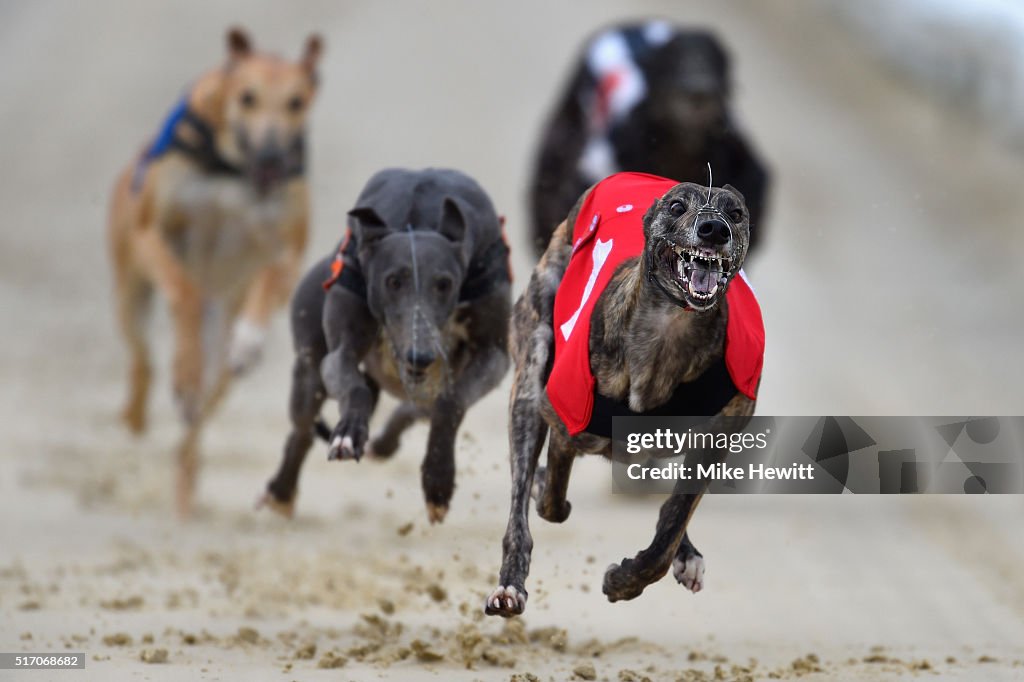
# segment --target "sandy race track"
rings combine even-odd
[[[117,169],[151,133],[183,84],[220,58],[223,29],[236,21],[249,26],[258,43],[294,54],[310,29],[322,31],[328,43],[312,135],[313,236],[310,260],[336,243],[347,206],[371,171],[390,165],[459,167],[477,177],[493,196],[516,242],[517,292],[529,273],[522,200],[536,132],[581,38],[598,24],[620,16],[658,14],[717,27],[735,52],[740,116],[777,174],[766,247],[749,269],[765,310],[769,344],[759,414],[1024,414],[1024,363],[1020,360],[1024,194],[1019,191],[1024,163],[959,113],[944,111],[889,74],[810,2],[745,4],[652,2],[610,3],[371,2],[166,4],[112,2],[12,2],[0,6],[0,208],[0,314],[0,651],[79,651],[88,654],[86,671],[0,673],[0,679],[119,680],[757,680],[1024,679],[1024,504],[1020,497],[707,497],[691,528],[709,566],[706,589],[694,596],[667,578],[633,602],[609,604],[599,590],[604,568],[648,543],[660,500],[612,495],[607,462],[581,461],[570,491],[573,517],[558,527],[532,517],[536,545],[526,617],[511,623],[482,616],[483,597],[495,584],[508,497],[505,407],[509,382],[471,411],[459,440],[459,485],[446,523],[428,526],[417,481],[426,428],[417,427],[391,463],[327,463],[320,445],[307,462],[295,521],[250,508],[277,463],[285,430],[290,345],[280,317],[261,366],[239,384],[207,433],[197,518],[182,525],[172,516],[172,448],[178,433],[167,378],[167,319],[157,319],[158,379],[147,437],[133,440],[117,422],[125,359],[115,332],[103,235],[107,194]]]

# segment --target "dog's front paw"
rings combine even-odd
[[[642,593],[647,584],[637,576],[633,568],[635,563],[633,559],[624,559],[621,564],[613,564],[608,567],[604,576],[602,590],[610,602],[634,599]]]
[[[129,404],[121,412],[121,419],[133,435],[140,435],[145,432],[147,426],[145,406],[141,402],[138,404]]]
[[[292,519],[294,515],[295,501],[294,494],[291,499],[286,501],[279,498],[268,488],[258,495],[254,505],[254,510],[259,510],[265,507],[278,514],[288,519]]]
[[[390,458],[398,449],[400,442],[398,438],[389,436],[385,434],[381,434],[372,439],[367,449],[367,455],[371,457],[382,459]]]
[[[245,319],[240,319],[234,324],[228,355],[228,363],[231,372],[236,375],[245,374],[257,364],[261,358],[267,330]]]
[[[449,510],[448,504],[440,504],[427,501],[426,506],[428,519],[431,524],[435,524],[443,522]]]
[[[485,607],[485,614],[490,615],[498,615],[506,618],[522,614],[525,608],[528,594],[524,588],[519,588],[511,586],[500,586],[489,595]]]
[[[693,593],[697,593],[703,588],[704,582],[705,563],[703,557],[699,554],[694,553],[685,558],[677,557],[673,560],[672,567],[672,572],[677,582],[681,584]]]
[[[364,452],[368,435],[368,427],[366,419],[354,416],[346,416],[341,419],[332,434],[328,455],[328,461],[351,459],[360,460]]]

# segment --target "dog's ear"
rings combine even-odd
[[[642,219],[642,225],[645,237],[649,240],[651,237],[651,228],[664,200],[664,196],[655,200],[647,210]]]
[[[372,207],[357,207],[348,212],[350,226],[357,238],[360,246],[365,246],[385,236],[389,231],[386,224]]]
[[[251,54],[252,50],[252,44],[246,30],[236,26],[229,29],[226,36],[226,40],[229,57],[232,60],[237,60],[245,57]]]
[[[323,42],[321,36],[317,34],[311,34],[306,41],[300,63],[302,67],[315,81],[317,76],[316,67],[323,51]]]
[[[724,190],[731,192],[736,195],[743,204],[746,205],[745,199],[742,193],[736,188],[729,184],[725,184],[723,187]]]
[[[453,242],[462,242],[467,228],[465,218],[459,206],[453,199],[446,197],[442,203],[441,214],[438,226],[438,232]]]

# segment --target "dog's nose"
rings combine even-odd
[[[731,238],[731,230],[727,223],[717,218],[713,218],[703,221],[697,225],[697,236],[701,239],[709,243],[719,245],[727,243]]]
[[[411,350],[407,352],[406,359],[409,366],[417,370],[425,370],[433,363],[435,359],[434,355],[424,351]]]
[[[285,156],[284,152],[275,146],[269,146],[259,150],[255,156],[255,161],[257,165],[263,168],[276,168],[284,165],[285,160]]]

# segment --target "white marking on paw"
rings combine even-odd
[[[245,319],[240,319],[234,324],[228,355],[229,367],[234,374],[242,374],[253,368],[258,362],[261,356],[266,336],[266,329]]]
[[[340,436],[335,436],[330,445],[331,450],[332,449],[336,449],[340,447],[342,441]]]
[[[350,451],[354,450],[354,446],[352,438],[350,436],[346,436],[340,440],[340,445],[342,449]]]
[[[673,575],[677,581],[692,592],[697,593],[703,588],[704,582],[705,563],[702,556],[698,555],[692,555],[685,562],[676,557],[673,561],[672,568]]]
[[[498,613],[502,615],[514,615],[522,613],[525,608],[526,600],[526,595],[520,592],[513,586],[499,586],[487,599],[485,612],[490,613]]]

